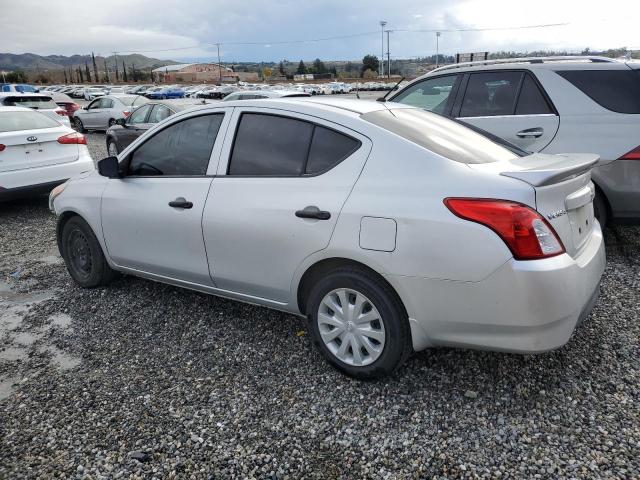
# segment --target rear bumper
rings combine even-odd
[[[77,160],[67,163],[26,169],[0,173],[0,200],[8,200],[18,198],[23,198],[48,193],[51,189],[78,174],[95,168],[94,163],[86,148],[80,148],[80,155]]]
[[[597,299],[600,281],[606,262],[602,233],[598,225],[594,230],[592,237],[575,259],[566,254],[538,261],[518,261],[511,259],[482,281],[464,282],[388,275],[387,278],[400,294],[409,315],[414,349],[420,350],[430,346],[450,346],[523,353],[543,352],[560,347],[568,341],[577,324],[587,317]]]

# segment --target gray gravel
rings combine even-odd
[[[640,227],[617,227],[606,232],[608,262],[599,303],[565,348],[544,355],[522,356],[451,349],[431,350],[414,355],[400,372],[385,381],[365,383],[347,379],[326,365],[310,344],[304,321],[281,313],[129,277],[120,278],[111,287],[86,291],[74,286],[56,254],[53,217],[42,200],[0,205],[0,399],[0,468],[0,478],[549,478],[640,478],[640,321]],[[103,134],[89,134],[94,158],[105,157]]]

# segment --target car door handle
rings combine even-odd
[[[182,197],[178,197],[180,198],[177,198],[173,201],[169,202],[169,206],[175,208],[187,209],[191,209],[193,207],[193,203],[189,201],[188,201]]]
[[[532,128],[519,131],[516,135],[521,138],[530,138],[528,137],[538,138],[542,136],[544,132],[543,128],[538,127],[536,128]]]
[[[301,218],[309,219],[326,220],[330,220],[331,216],[330,212],[321,210],[315,206],[306,206],[303,210],[299,210],[295,212],[296,217]]]

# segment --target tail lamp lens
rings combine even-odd
[[[448,209],[457,216],[466,220],[478,223],[491,229],[503,240],[517,260],[529,260],[546,258],[558,255],[565,252],[564,246],[551,225],[536,211],[525,205],[515,202],[503,200],[467,198],[448,198],[443,201]]]
[[[640,146],[639,146],[628,152],[619,158],[619,160],[640,160]]]
[[[82,134],[77,132],[74,132],[69,134],[59,137],[57,141],[61,144],[82,144],[87,145],[86,137]]]

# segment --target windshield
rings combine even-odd
[[[381,110],[363,114],[361,118],[402,137],[414,143],[448,159],[462,163],[471,164],[488,163],[505,160],[511,160],[521,155],[509,149],[466,125],[418,108],[398,108]]]
[[[21,111],[19,112],[14,111],[10,112],[0,112],[0,132],[8,132],[49,128],[62,126],[59,123],[45,115],[30,111]]]
[[[57,104],[49,97],[25,96],[16,97],[6,97],[4,104],[7,106],[19,106],[31,108],[36,109],[54,109],[58,108]]]

